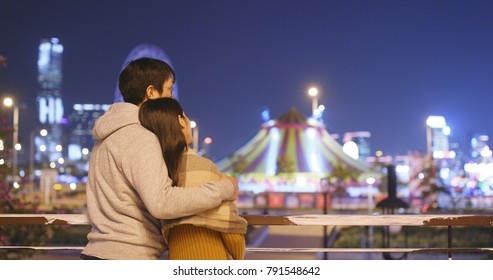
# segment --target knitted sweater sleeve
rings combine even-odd
[[[138,193],[149,212],[156,218],[161,219],[172,219],[195,214],[218,206],[223,201],[228,199],[233,196],[234,189],[231,182],[227,179],[222,179],[218,181],[213,181],[202,184],[192,188],[181,188],[172,186],[172,181],[168,177],[167,169],[163,159],[159,143],[155,137],[143,137],[138,140],[143,143],[135,143],[129,147],[129,151],[127,152],[122,165],[123,171],[130,182]]]

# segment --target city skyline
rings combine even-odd
[[[305,115],[311,114],[311,100],[307,93],[309,86],[317,86],[319,90],[318,103],[327,107],[323,118],[329,132],[342,135],[347,132],[369,131],[372,153],[381,149],[388,156],[426,149],[425,122],[429,115],[443,115],[452,131],[451,142],[458,142],[465,153],[469,133],[477,132],[493,135],[493,127],[487,123],[493,83],[489,77],[493,74],[493,60],[490,52],[493,42],[488,30],[493,26],[491,15],[493,4],[487,1],[375,1],[369,3],[365,1],[311,1],[307,3],[296,1],[215,1],[213,6],[206,1],[192,4],[169,1],[156,3],[148,1],[124,2],[108,1],[102,6],[95,2],[75,3],[52,1],[35,2],[27,9],[17,2],[8,0],[1,5],[11,12],[0,19],[0,24],[5,30],[0,43],[0,55],[8,58],[0,68],[0,95],[11,94],[29,108],[20,108],[21,120],[19,129],[28,134],[35,116],[36,96],[38,92],[36,64],[39,40],[56,36],[64,46],[62,98],[67,113],[75,103],[111,103],[118,75],[126,56],[136,46],[145,42],[164,48],[174,64],[180,89],[180,101],[187,112],[200,125],[200,138],[209,137],[213,139],[211,154],[218,160],[239,148],[257,132],[262,123],[261,112],[268,106],[272,118],[277,118],[294,106]],[[137,18],[146,18],[145,7],[151,5],[163,14],[142,23]]]

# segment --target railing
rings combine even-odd
[[[315,252],[350,252],[354,253],[365,252],[403,253],[416,252],[447,252],[448,258],[452,259],[452,252],[486,252],[493,251],[493,247],[477,248],[454,248],[452,242],[452,227],[493,227],[493,216],[487,215],[331,215],[323,215],[315,214],[313,215],[271,216],[249,215],[242,216],[247,220],[249,225],[266,226],[367,226],[403,226],[426,227],[448,227],[447,248],[258,248],[252,247],[246,248],[247,252],[302,252],[306,253]],[[87,216],[82,214],[0,214],[0,225],[89,225]],[[5,249],[26,249],[42,251],[51,250],[83,250],[83,246],[0,246],[0,250]]]

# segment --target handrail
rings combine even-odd
[[[458,252],[473,251],[480,252],[493,251],[493,248],[452,248],[451,239],[451,230],[452,226],[493,226],[493,215],[404,215],[400,214],[392,215],[337,215],[311,214],[309,215],[290,215],[282,216],[248,215],[243,216],[247,221],[249,225],[270,226],[391,226],[418,226],[427,227],[446,226],[449,230],[449,240],[447,248],[245,248],[250,252],[301,252],[305,253],[316,252],[390,252],[396,253],[419,252],[448,252],[450,260],[452,252]],[[0,214],[0,225],[89,225],[88,217],[84,214]],[[0,249],[16,249],[47,250],[83,250],[84,246],[0,246]]]
[[[278,216],[260,215],[247,215],[243,216],[247,221],[249,225],[274,225],[297,226],[389,226],[395,225],[406,226],[493,226],[493,215],[404,215],[400,214],[390,215],[354,215],[310,214],[308,215],[282,215]],[[89,225],[88,217],[84,214],[0,214],[0,224],[17,225]]]

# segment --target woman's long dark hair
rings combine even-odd
[[[178,120],[178,116],[183,116],[183,110],[180,104],[174,98],[158,98],[145,101],[140,108],[139,113],[139,120],[144,127],[154,133],[158,138],[162,151],[163,156],[168,170],[169,176],[172,180],[175,187],[177,185],[178,173],[183,154],[187,146],[185,138]]]

